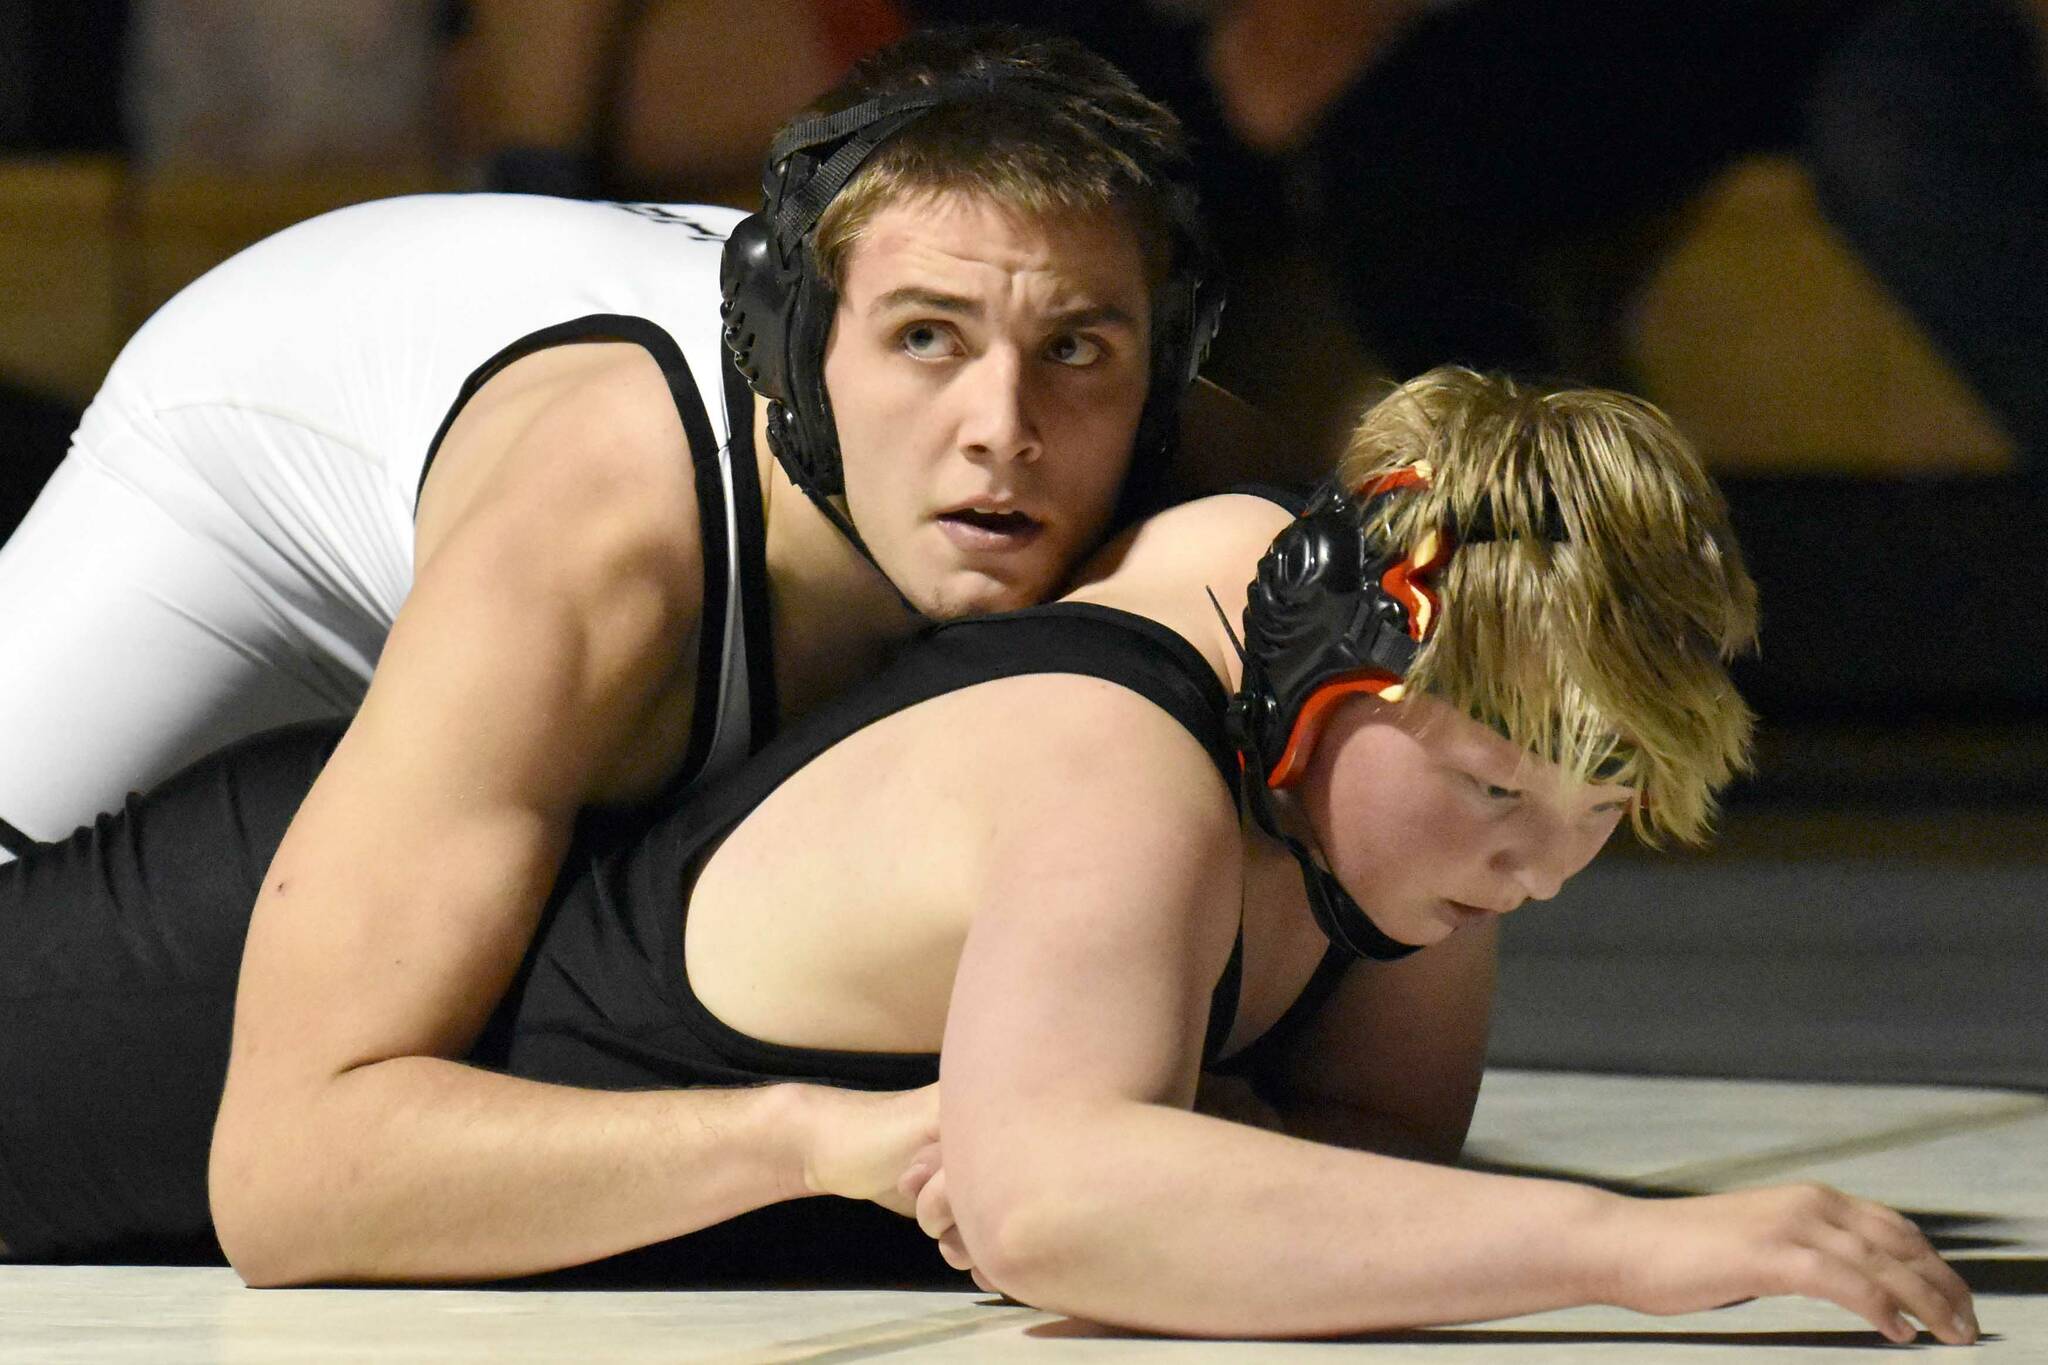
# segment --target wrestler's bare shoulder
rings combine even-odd
[[[689,443],[666,378],[654,358],[641,346],[620,342],[587,342],[550,348],[519,358],[485,381],[450,423],[421,487],[417,523],[421,562],[457,527],[478,514],[525,513],[547,526],[564,527],[580,513],[615,527],[666,528],[668,544],[688,561],[697,559],[697,511]]]
[[[1206,656],[1221,678],[1228,679],[1227,661],[1232,649],[1216,610],[1233,624],[1241,619],[1247,590],[1270,543],[1293,518],[1287,510],[1263,496],[1226,494],[1195,500],[1161,512],[1118,537],[1091,561],[1067,596],[1068,600],[1090,602],[1144,615],[1178,632]]]
[[[1252,567],[1280,529],[1293,519],[1291,512],[1268,498],[1252,494],[1228,493],[1195,499],[1163,510],[1121,533],[1094,556],[1076,577],[1075,597],[1117,584],[1188,579],[1245,566]]]
[[[689,894],[685,939],[686,972],[699,999],[718,1019],[752,1037],[787,1045],[861,1051],[936,1051],[945,1027],[954,966],[976,919],[997,899],[1018,894],[1057,901],[1109,881],[1119,913],[1155,909],[1141,889],[1178,876],[1188,862],[1233,867],[1238,836],[1231,794],[1201,742],[1155,702],[1111,680],[1066,672],[995,678],[908,707],[838,741],[789,779],[733,829],[709,856]]]
[[[601,802],[636,799],[658,788],[681,759],[694,718],[694,647],[702,612],[702,541],[690,451],[664,375],[645,349],[620,342],[557,347],[517,360],[482,385],[453,421],[424,485],[419,508],[413,591],[399,613],[384,666],[421,651],[452,656],[459,664],[497,656],[501,679],[508,670],[581,701],[561,712],[557,726],[588,730],[575,744],[589,768],[580,799]]]

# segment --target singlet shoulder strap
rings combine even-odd
[[[1268,1030],[1234,1055],[1211,1063],[1211,1068],[1223,1074],[1250,1075],[1260,1070],[1304,1029],[1338,986],[1347,968],[1356,960],[1333,944],[1325,953],[1309,980],[1295,1000]]]
[[[980,674],[983,680],[1023,674],[1070,673],[1096,677],[1130,688],[1168,713],[1204,747],[1227,786],[1234,790],[1240,768],[1222,725],[1227,696],[1206,659],[1176,631],[1146,617],[1097,603],[1060,602],[1009,612],[939,623],[920,636],[919,651],[943,659],[948,670]]]
[[[738,605],[750,698],[750,753],[761,748],[776,732],[779,720],[779,698],[774,669],[771,599],[765,555],[765,505],[754,438],[755,399],[730,349],[721,346],[721,363],[728,428],[728,460],[732,473],[734,495],[730,512],[740,532],[737,538]]]
[[[773,731],[778,712],[773,670],[761,494],[753,446],[752,400],[723,346],[721,388],[729,440],[719,441],[700,386],[680,346],[664,327],[648,318],[625,314],[591,314],[537,330],[511,342],[475,369],[462,385],[429,446],[414,501],[453,422],[483,385],[517,360],[558,346],[597,341],[624,341],[645,349],[661,369],[689,448],[697,495],[703,559],[703,588],[692,736],[671,790],[687,786],[711,770],[732,765],[760,746]]]
[[[836,1077],[842,1082],[875,1085],[920,1084],[933,1059],[895,1054],[837,1054],[772,1045],[736,1034],[703,1010],[689,990],[681,955],[681,918],[673,913],[673,888],[686,884],[703,853],[813,759],[866,726],[929,699],[999,678],[1054,673],[1099,677],[1130,688],[1169,712],[1202,743],[1227,785],[1237,781],[1236,759],[1222,733],[1224,694],[1207,661],[1177,634],[1142,617],[1092,604],[1056,604],[931,626],[879,675],[822,705],[785,729],[726,780],[697,789],[619,855],[632,866],[613,869],[642,891],[617,898],[635,920],[637,938],[664,945],[660,954],[681,989],[672,1001],[722,1053],[768,1074]],[[1242,926],[1237,944],[1213,994],[1205,1055],[1213,1058],[1234,1021],[1241,968]]]
[[[1224,491],[1228,493],[1258,497],[1278,505],[1298,517],[1307,506],[1311,495],[1308,489],[1294,485],[1265,482],[1249,482],[1234,485]]]
[[[599,341],[627,341],[648,350],[662,369],[693,452],[709,453],[718,449],[704,401],[679,346],[664,328],[647,318],[622,314],[590,314],[542,328],[512,341],[478,366],[463,382],[429,444],[415,491],[415,503],[452,424],[479,390],[511,364],[539,352],[565,345]]]
[[[683,812],[693,829],[724,828],[738,821],[805,765],[845,738],[886,717],[942,695],[1001,678],[1052,673],[1074,673],[1119,682],[1162,707],[1200,741],[1228,785],[1237,781],[1237,762],[1222,729],[1225,694],[1205,659],[1174,631],[1134,614],[1092,604],[1058,603],[927,626],[882,673],[829,700],[774,737],[750,762],[710,792],[694,795]]]
[[[1219,1069],[1219,1061],[1236,1020],[1242,985],[1244,945],[1244,930],[1241,917],[1230,956],[1212,992],[1209,1018],[1202,1055],[1204,1069]]]

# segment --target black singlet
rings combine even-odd
[[[95,1257],[116,1248],[211,1241],[204,1179],[211,1126],[225,1072],[235,979],[255,890],[290,818],[341,732],[337,721],[260,736],[212,756],[70,839],[0,867],[0,1236],[14,1258]],[[598,833],[578,833],[521,974],[478,1042],[472,1061],[536,1078],[601,1089],[730,1085],[798,1078],[864,1088],[910,1088],[936,1079],[936,1056],[793,1049],[751,1039],[719,1024],[691,994],[683,965],[683,888],[707,849],[795,772],[851,732],[919,702],[994,678],[1053,672],[1096,676],[1133,689],[1175,717],[1205,746],[1225,783],[1237,772],[1221,731],[1222,691],[1204,660],[1177,635],[1145,619],[1098,606],[1056,605],[932,628],[875,679],[797,723],[720,785],[693,789],[626,832],[613,820]],[[1237,953],[1214,991],[1205,1057],[1213,1062],[1236,1009]]]
[[[938,1079],[936,1054],[851,1052],[789,1047],[755,1040],[724,1025],[697,1000],[684,969],[682,896],[707,852],[787,779],[850,734],[926,700],[996,678],[1068,672],[1101,678],[1137,692],[1172,715],[1205,747],[1225,784],[1235,783],[1236,761],[1222,733],[1223,692],[1205,661],[1175,633],[1147,619],[1089,604],[1057,604],[930,628],[878,677],[819,709],[781,735],[729,781],[673,810],[610,855],[590,859],[548,906],[529,962],[478,1048],[478,1060],[541,1079],[603,1087],[725,1085],[794,1079],[874,1089],[912,1088]],[[1204,1058],[1214,1060],[1235,1015],[1240,959],[1235,952],[1214,993]]]

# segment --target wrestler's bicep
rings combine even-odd
[[[673,686],[697,612],[699,569],[692,538],[617,450],[556,448],[559,459],[586,457],[583,480],[510,481],[475,500],[438,540],[396,622],[363,707],[287,832],[258,900],[243,969],[230,1087],[252,1070],[313,1084],[367,1062],[402,1055],[458,1055],[468,1047],[521,959],[580,805],[594,799]]]
[[[1168,716],[1109,683],[1071,679],[1075,698],[1062,707],[1058,723],[1035,721],[1005,773],[971,923],[956,974],[942,1053],[942,1130],[948,1170],[963,1217],[1008,1197],[1082,1115],[1119,1102],[1187,1104],[1193,1093],[1212,991],[1230,952],[1238,924],[1239,837],[1229,796],[1205,752]]]

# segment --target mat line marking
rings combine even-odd
[[[2028,1095],[2014,1097],[2001,1104],[1921,1119],[1855,1137],[1790,1144],[1744,1156],[1692,1162],[1627,1177],[1632,1182],[1709,1190],[1728,1184],[1778,1174],[1815,1162],[1875,1154],[1941,1138],[1979,1131],[2048,1112],[2048,1096]]]
[[[812,1365],[869,1359],[943,1341],[955,1340],[996,1330],[1024,1327],[1061,1320],[1059,1315],[1017,1306],[976,1306],[896,1319],[712,1358],[716,1365]]]

